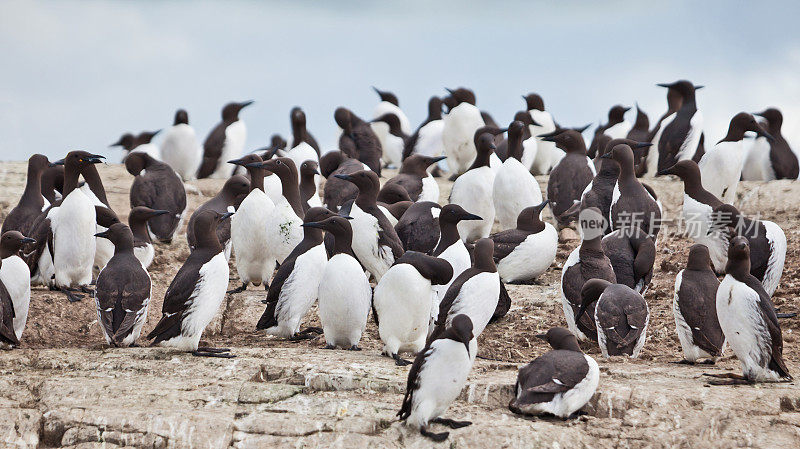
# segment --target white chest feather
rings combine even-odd
[[[442,133],[444,126],[443,120],[435,120],[425,125],[419,130],[417,142],[414,148],[414,153],[432,157],[441,156],[444,152],[444,147],[442,139]]]
[[[284,152],[284,155],[292,160],[298,170],[303,162],[310,160],[319,163],[319,158],[313,147],[306,142],[303,141],[293,148],[288,151]]]
[[[399,264],[389,269],[375,288],[374,295],[374,306],[379,318],[379,332],[381,339],[384,343],[384,351],[388,356],[406,350],[417,352],[423,348],[427,334],[429,317],[428,310],[432,291],[430,281],[425,278],[412,266],[408,264]]]
[[[437,183],[434,177],[430,174],[422,179],[422,190],[416,202],[429,201],[439,203],[439,188]]]
[[[430,420],[442,415],[461,392],[472,366],[472,362],[464,344],[448,339],[441,339],[433,342],[425,355],[425,361],[418,375],[419,388],[414,392],[412,400],[411,413],[407,421],[411,425],[418,427],[427,425]]]
[[[166,133],[161,145],[161,151],[162,159],[180,175],[183,180],[191,180],[195,178],[202,158],[202,149],[197,140],[195,131],[189,124],[178,124],[171,127]]]
[[[509,158],[504,163],[494,179],[492,195],[496,216],[502,230],[515,228],[518,215],[525,208],[542,203],[542,194],[538,183],[521,162],[514,158]]]
[[[235,214],[231,218],[231,240],[236,259],[237,270],[243,282],[252,282],[258,285],[269,280],[272,274],[275,262],[269,251],[269,229],[264,223],[266,217],[272,216],[275,206],[265,193],[258,189],[253,189],[242,202]]]
[[[442,136],[445,152],[448,158],[448,164],[457,173],[463,173],[475,159],[476,153],[473,137],[476,130],[485,124],[478,109],[474,106],[467,103],[462,103],[454,108],[443,118],[444,124]]]
[[[95,257],[96,239],[94,235],[96,231],[96,218],[94,205],[80,189],[74,189],[64,200],[58,210],[51,218],[51,225],[53,230],[54,260],[56,280],[56,285],[63,287],[87,285],[91,282],[93,262]]]
[[[221,156],[217,162],[217,167],[211,177],[216,178],[225,178],[229,177],[233,169],[226,161],[238,158],[241,156],[247,137],[246,126],[243,121],[239,120],[225,127],[225,141],[223,145]]]
[[[302,219],[299,218],[290,204],[283,196],[275,204],[272,214],[266,217],[267,225],[267,248],[274,256],[278,263],[282,263],[284,260],[300,242],[303,236],[302,227]]]
[[[336,254],[325,265],[319,287],[319,314],[327,344],[348,348],[358,343],[365,328],[368,315],[370,309],[372,292],[367,278],[364,274],[358,261],[346,254]]]
[[[191,304],[184,314],[181,331],[181,336],[196,347],[205,328],[211,321],[218,310],[224,298],[228,284],[229,271],[228,264],[222,252],[213,257],[200,268],[198,280],[195,289],[192,294]]]
[[[704,188],[727,204],[733,204],[744,161],[745,153],[743,140],[735,142],[720,142],[705,154],[698,164],[700,168],[702,177],[701,181]]]
[[[146,270],[150,265],[154,258],[154,248],[152,244],[148,243],[147,245],[134,247],[134,255]]]
[[[459,314],[466,314],[473,321],[473,334],[476,338],[480,335],[491,318],[496,308],[500,291],[500,282],[498,273],[483,272],[474,276],[463,284],[449,311],[447,319],[447,327],[451,324],[452,319]]]
[[[492,196],[494,181],[494,172],[486,166],[470,170],[458,178],[453,185],[450,197],[450,202],[459,205],[468,212],[479,215],[483,220],[462,221],[457,226],[462,240],[471,241],[488,236],[495,217],[495,209]]]
[[[361,210],[358,206],[354,204],[350,214],[353,218],[351,222],[353,233],[352,248],[357,258],[371,274],[378,280],[387,271],[394,261],[394,255],[389,247],[379,245],[379,238],[380,226],[376,217]]]
[[[295,260],[292,272],[282,286],[275,314],[279,324],[275,327],[267,329],[267,333],[284,337],[289,337],[298,332],[302,319],[316,300],[318,295],[320,283],[327,260],[327,255],[323,245],[318,245],[299,256]]]
[[[558,242],[558,235],[554,227],[547,222],[543,231],[530,235],[509,254],[498,263],[497,268],[503,282],[511,282],[532,279],[542,274],[552,265],[556,257]]]
[[[2,260],[2,267],[0,267],[0,279],[6,288],[12,300],[14,311],[13,327],[17,338],[21,338],[27,319],[30,300],[30,272],[26,263],[19,256],[15,255],[6,258]]]
[[[761,313],[759,303],[760,299],[759,294],[745,284],[736,280],[731,275],[726,275],[718,289],[716,299],[716,305],[719,322],[725,336],[736,356],[740,361],[744,376],[757,381],[778,380],[778,374],[767,368],[770,358],[772,341],[765,321]]]

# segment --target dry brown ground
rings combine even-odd
[[[551,327],[565,325],[559,299],[559,282],[561,267],[570,251],[578,244],[578,240],[568,240],[560,244],[556,262],[535,284],[507,286],[514,304],[506,317],[486,330],[479,339],[480,355],[497,361],[478,363],[475,372],[482,373],[495,370],[505,371],[503,379],[510,383],[516,366],[526,363],[549,348],[532,336]],[[652,370],[654,380],[659,373],[688,373],[695,377],[691,382],[702,383],[697,377],[703,370],[666,364],[681,357],[679,342],[675,333],[671,305],[675,275],[684,266],[690,242],[674,232],[667,232],[659,239],[655,275],[646,296],[651,315],[647,342],[639,360],[600,361],[605,373],[616,373],[615,381],[627,378],[626,370],[645,376]],[[41,350],[55,348],[68,349],[62,354],[75,354],[74,369],[87,369],[86,358],[98,354],[118,358],[125,350],[107,351],[97,323],[93,300],[89,298],[77,304],[68,304],[63,295],[38,287],[33,291],[28,325],[22,340],[23,349],[0,355],[0,361],[7,365],[18,357],[34,357]],[[785,181],[766,183],[740,183],[738,205],[743,212],[750,214],[760,213],[763,218],[774,221],[785,230],[788,242],[788,252],[782,281],[773,299],[780,312],[800,312],[796,298],[800,289],[800,225],[800,215],[795,205],[800,193],[800,183]],[[262,309],[263,290],[251,288],[248,292],[228,297],[220,315],[207,331],[205,338],[215,345],[230,346],[248,355],[254,349],[265,350],[275,357],[279,354],[290,364],[298,357],[311,357],[309,351],[324,346],[320,339],[297,343],[286,342],[266,337],[253,329]],[[155,260],[149,270],[153,281],[152,302],[143,335],[153,328],[159,319],[164,292],[172,278],[189,253],[183,231],[170,245],[157,247]],[[121,165],[99,166],[112,206],[123,220],[127,219],[129,187],[132,179]],[[25,163],[9,162],[0,164],[0,209],[3,217],[16,202],[24,186]],[[666,217],[679,215],[683,189],[677,179],[649,180],[664,204]],[[800,353],[796,336],[800,326],[800,318],[781,320],[784,338],[784,356],[791,371],[800,374]],[[362,343],[363,353],[341,356],[360,360],[365,364],[388,364],[387,360],[377,356],[381,347],[376,328],[371,319]],[[223,182],[216,180],[203,180],[193,183],[201,194],[189,193],[189,212],[216,193]],[[714,369],[738,371],[738,363],[729,351]],[[16,376],[36,376],[38,367],[20,362],[26,369],[9,371]],[[605,447],[619,437],[595,435],[591,440]],[[794,384],[787,385],[790,401],[796,400],[800,409],[800,395]],[[442,203],[447,198],[451,183],[440,179]],[[239,286],[235,267],[232,263],[230,287]],[[583,347],[596,358],[600,358],[599,349],[588,344]],[[306,323],[313,324],[318,320],[313,310]],[[546,177],[539,177],[540,184],[545,191]],[[643,378],[640,388],[647,388],[647,381]],[[199,363],[189,357],[184,363]],[[403,371],[392,374],[403,377]]]

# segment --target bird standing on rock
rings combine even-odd
[[[252,100],[239,103],[233,102],[224,106],[221,113],[222,121],[215,126],[207,137],[203,145],[203,158],[198,173],[197,178],[226,178],[230,176],[231,170],[227,165],[227,161],[237,157],[242,153],[247,137],[246,125],[239,118],[240,111],[254,102]]]
[[[217,312],[225,296],[225,292],[228,284],[229,270],[222,246],[217,238],[216,229],[220,221],[228,219],[233,213],[220,214],[212,210],[205,210],[199,214],[194,224],[194,231],[197,241],[197,245],[176,274],[166,291],[162,309],[162,317],[155,327],[147,336],[147,340],[153,340],[152,344],[191,352],[196,356],[229,358],[233,356],[227,348],[198,347],[202,334]]]
[[[727,380],[710,382],[716,384],[788,381],[793,379],[782,357],[783,347],[782,333],[777,318],[772,300],[759,281],[750,272],[750,247],[745,237],[737,236],[731,240],[729,248],[727,273],[717,290],[716,299],[716,308],[720,326],[727,340],[741,365],[743,375],[730,374],[712,375]]]
[[[423,350],[419,352],[409,372],[405,395],[398,416],[410,426],[417,427],[422,435],[437,442],[445,441],[450,432],[434,433],[428,429],[430,423],[442,424],[454,429],[472,425],[470,421],[457,421],[440,417],[460,394],[472,366],[476,346],[471,348],[471,342],[474,342],[473,323],[467,315],[459,314],[453,318],[451,323],[445,331],[435,339],[429,342]]]
[[[108,345],[117,347],[128,347],[134,345],[146,320],[151,293],[151,278],[134,254],[134,237],[129,227],[121,223],[117,223],[96,236],[109,239],[115,245],[115,254],[97,277],[95,296],[98,320]]]
[[[318,292],[319,304],[318,311],[326,343],[326,349],[334,349],[340,347],[350,350],[360,350],[358,345],[365,329],[372,301],[372,291],[368,280],[360,263],[353,255],[352,243],[353,229],[346,217],[334,216],[319,222],[306,222],[302,226],[321,229],[333,235],[334,243],[333,254],[324,266]]]

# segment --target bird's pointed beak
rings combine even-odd
[[[661,87],[668,88],[672,87],[672,84],[670,83],[658,83],[657,86]]]
[[[694,86],[694,90],[699,90],[704,88],[706,86],[702,85],[696,85],[698,86]]]
[[[540,140],[550,142],[555,142],[555,136],[553,135],[549,135],[549,133],[545,135],[536,136],[540,138]],[[544,137],[539,137],[542,136]]]
[[[320,222],[310,222],[306,223],[302,223],[301,226],[304,227],[312,228],[323,229],[323,228]]]
[[[151,216],[156,216],[168,214],[171,213],[167,210],[155,210],[151,212]]]
[[[105,157],[101,155],[95,154],[91,154],[87,159],[88,162],[93,164],[102,163],[104,162]]]
[[[250,100],[246,101],[239,103],[240,109],[243,109],[248,106],[254,103],[254,100]]]
[[[431,164],[436,163],[443,160],[447,159],[447,157],[445,156],[441,156],[433,158]]]
[[[543,202],[536,206],[536,207],[541,209],[545,207],[546,205],[550,203],[550,201],[549,199],[545,199]]]
[[[546,341],[546,334],[544,333],[540,334],[536,334],[534,335],[535,337],[544,341]]]
[[[652,143],[650,142],[638,142],[632,147],[637,148],[646,148],[652,146]]]
[[[62,166],[64,165],[65,161],[64,159],[61,159],[50,163],[49,166],[49,167]]]
[[[21,242],[24,244],[35,243],[36,241],[35,239],[28,237],[26,237],[21,240]]]
[[[657,171],[656,175],[658,176],[662,176],[666,175],[673,174],[670,168],[666,168],[668,169],[665,169]]]
[[[227,212],[221,216],[220,221],[223,221],[229,218],[234,215],[235,212]]]
[[[336,178],[344,180],[349,181],[352,179],[352,176],[345,174],[334,174],[336,175],[332,175]]]
[[[612,152],[610,151],[600,156],[600,158],[605,159],[612,159]]]
[[[482,217],[479,216],[475,214],[474,214],[469,213],[462,218],[461,217],[462,222],[464,220],[482,220]]]
[[[102,232],[94,234],[95,237],[104,238],[109,238],[109,231],[107,230]]]

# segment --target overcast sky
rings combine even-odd
[[[519,95],[532,91],[540,93],[556,119],[564,125],[581,125],[605,118],[610,105],[638,103],[654,121],[666,108],[665,91],[654,84],[685,78],[707,87],[698,93],[698,104],[706,119],[707,142],[720,140],[733,114],[778,106],[784,113],[784,133],[794,146],[800,146],[800,34],[796,30],[800,2],[689,1],[651,2],[617,1],[505,2],[409,1],[387,2],[357,1],[314,2],[196,1],[3,1],[0,7],[0,160],[19,160],[37,152],[56,158],[77,148],[105,154],[117,161],[121,151],[107,148],[123,133],[169,127],[176,107],[186,108],[201,140],[219,119],[220,106],[231,100],[256,100],[241,116],[248,127],[248,150],[264,145],[272,133],[289,133],[288,110],[297,104],[306,110],[310,130],[327,150],[335,145],[334,109],[341,104],[368,118],[377,100],[370,85],[394,91],[415,127],[425,116],[428,97],[445,93],[443,87],[469,86],[476,92],[479,106],[504,124],[524,105]]]

